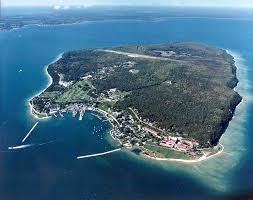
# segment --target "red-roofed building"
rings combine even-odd
[[[168,147],[169,148],[173,148],[175,146],[176,142],[174,141],[162,141],[161,143],[160,141],[160,146]]]
[[[187,145],[188,144],[179,143],[175,145],[175,149],[176,148],[181,151],[187,151],[191,149],[191,146]]]
[[[169,136],[165,136],[161,142],[160,143],[161,146],[172,148],[175,146],[178,140],[178,138],[176,137]]]

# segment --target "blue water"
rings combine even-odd
[[[252,136],[253,106],[250,96],[253,92],[251,85],[253,78],[252,66],[253,62],[253,21],[214,19],[170,19],[154,21],[118,21],[98,22],[74,25],[43,27],[32,26],[8,32],[0,32],[0,142],[0,199],[6,200],[41,199],[71,199],[75,200],[88,199],[134,199],[218,199],[237,194],[250,191],[253,187],[253,159]],[[26,144],[36,144],[32,147],[14,151],[8,151],[8,147],[19,145],[26,134],[37,120],[31,116],[27,102],[30,97],[45,88],[48,84],[48,80],[45,74],[44,67],[58,56],[61,52],[84,48],[107,47],[130,44],[146,44],[170,42],[175,41],[191,41],[200,42],[230,50],[237,53],[243,60],[242,66],[246,73],[243,77],[248,84],[243,91],[248,98],[245,98],[245,105],[235,116],[236,127],[231,123],[231,128],[239,134],[238,138],[243,138],[238,149],[237,141],[231,145],[233,134],[229,131],[224,136],[228,144],[225,148],[224,158],[230,151],[236,153],[230,156],[238,161],[230,168],[224,168],[231,157],[223,161],[223,156],[198,165],[188,165],[172,163],[161,163],[140,158],[136,154],[123,151],[114,153],[106,156],[81,160],[76,160],[76,156],[84,154],[96,153],[115,148],[116,144],[111,142],[107,132],[110,127],[109,123],[103,122],[88,112],[86,113],[83,122],[68,116],[41,121],[26,142]],[[222,169],[213,168],[217,163]]]

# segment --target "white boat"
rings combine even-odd
[[[90,107],[85,108],[90,111],[93,111],[93,109],[94,108]]]

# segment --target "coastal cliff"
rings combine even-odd
[[[228,107],[224,113],[224,115],[220,123],[217,127],[210,139],[210,143],[213,147],[214,146],[218,144],[221,137],[226,130],[229,124],[229,123],[232,119],[236,108],[238,104],[242,101],[242,97],[236,92],[235,92],[230,102]],[[237,85],[239,81],[237,78],[236,73],[237,70],[234,59],[230,54],[230,61],[232,73],[233,76],[231,78],[228,82],[227,84],[229,88],[234,89]]]

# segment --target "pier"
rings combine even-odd
[[[93,154],[82,156],[78,156],[77,159],[81,159],[93,157],[101,156],[113,153],[114,152],[120,151],[122,149],[120,148],[116,149],[113,150],[109,151],[108,151],[101,153]]]
[[[72,116],[75,117],[77,113],[77,111],[75,110],[72,111]]]
[[[80,111],[79,121],[81,121],[83,119],[83,115],[84,115],[83,111]]]
[[[38,122],[35,123],[35,124],[24,138],[22,141],[23,144],[26,140],[31,134],[34,129],[35,129],[38,124]]]

